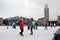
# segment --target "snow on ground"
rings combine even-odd
[[[20,36],[19,34],[20,30],[18,26],[17,27],[16,29],[13,29],[12,26],[9,26],[8,30],[7,28],[6,30],[7,26],[0,26],[0,40],[52,40],[53,36],[54,36],[54,34],[60,27],[54,27],[56,28],[52,27],[54,28],[48,27],[48,30],[44,30],[44,27],[43,26],[39,27],[38,28],[37,30],[33,30],[34,34],[32,35],[30,35],[30,30],[27,30],[27,27],[25,25],[24,30],[24,36]]]

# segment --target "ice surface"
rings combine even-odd
[[[48,30],[44,30],[44,27],[42,26],[38,27],[38,29],[37,30],[33,30],[33,33],[35,34],[31,35],[30,34],[30,30],[27,30],[27,27],[25,25],[24,30],[24,36],[20,36],[19,34],[20,30],[18,26],[17,27],[16,29],[13,29],[12,26],[8,26],[9,28],[7,29],[6,30],[7,26],[0,26],[0,40],[52,40],[53,37],[55,32],[60,28],[59,26],[58,28],[58,26],[54,28],[53,26],[53,28],[49,27],[48,26]]]

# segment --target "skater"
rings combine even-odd
[[[3,19],[3,24],[8,27],[5,28],[8,29],[9,22],[6,18],[4,21]]]
[[[7,21],[7,28],[8,30],[9,21]]]
[[[39,23],[35,22],[35,29],[38,29],[38,24]]]
[[[48,30],[48,27],[47,29],[48,25],[46,22],[44,30]]]
[[[7,20],[6,20],[6,25],[8,30],[9,21]]]
[[[30,20],[31,24],[30,25],[31,30],[30,28],[31,32],[30,35],[33,35],[33,29],[35,25],[34,26],[34,21],[32,17]]]
[[[16,22],[13,21],[12,24],[13,28],[16,29]]]
[[[24,23],[22,18],[21,18],[18,24],[19,24],[19,27],[21,31],[19,34],[22,36],[25,36],[23,35],[24,27]]]

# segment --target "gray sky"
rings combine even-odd
[[[21,16],[29,18],[34,17],[32,18],[36,19],[44,17],[44,9],[46,2],[48,4],[49,8],[49,12],[50,16],[49,14],[50,18],[49,16],[50,19],[48,20],[57,20],[57,15],[60,15],[60,7],[59,3],[60,5],[60,0],[0,0],[0,17],[6,18],[9,17],[17,16]]]

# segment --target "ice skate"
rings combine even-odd
[[[20,34],[21,36],[25,36],[21,33]]]
[[[33,33],[30,33],[30,35],[33,35]]]
[[[22,36],[25,36],[20,32],[19,34]]]

